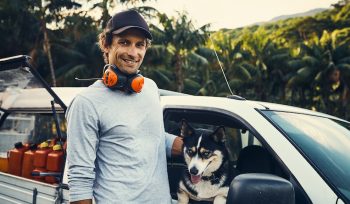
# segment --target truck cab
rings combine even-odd
[[[226,134],[226,146],[229,152],[230,166],[235,175],[229,193],[227,203],[296,203],[301,204],[318,203],[322,204],[337,203],[350,203],[350,149],[350,122],[328,115],[294,107],[263,102],[250,101],[238,96],[222,97],[214,97],[192,96],[164,90],[160,90],[161,100],[165,130],[176,135],[180,134],[180,121],[185,118],[195,128],[203,128],[211,130],[218,126],[224,126]],[[68,87],[50,88],[30,64],[28,56],[18,56],[0,60],[0,187],[0,203],[68,203],[69,199],[65,162],[61,164],[59,172],[46,171],[36,172],[29,178],[10,172],[11,152],[27,146],[29,152],[29,145],[39,145],[46,142],[50,148],[58,144],[62,146],[60,151],[64,152],[64,145],[66,138],[66,124],[64,113],[75,96],[85,88]],[[176,201],[178,184],[182,174],[187,168],[182,157],[168,158],[168,173],[171,197]],[[292,186],[288,192],[282,190],[281,185]],[[190,203],[207,203],[193,201]],[[18,143],[23,144],[20,148]]]

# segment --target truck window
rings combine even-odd
[[[52,115],[48,114],[18,113],[13,113],[8,116],[0,128],[0,152],[6,152],[14,147],[14,143],[21,142],[24,144],[30,143],[31,144],[40,144],[40,143],[48,140],[55,139],[57,136],[56,126]],[[59,114],[61,130],[64,140],[66,137],[66,122],[63,114]]]
[[[238,158],[239,153],[243,148],[247,146],[252,145],[262,146],[258,139],[254,135],[251,131],[250,131],[242,124],[238,121],[231,117],[227,115],[213,112],[203,111],[193,111],[187,110],[183,111],[177,110],[166,110],[164,117],[165,130],[169,133],[176,135],[180,135],[180,124],[182,119],[186,119],[192,127],[196,129],[200,128],[214,131],[218,126],[224,126],[225,130],[226,140],[226,145],[229,152],[231,161],[236,162]]]
[[[66,121],[63,114],[58,114],[61,133],[62,133],[62,139],[60,140],[57,135],[56,124],[52,115],[53,114],[37,113],[25,113],[15,112],[8,115],[0,127],[0,172],[10,173],[10,174],[48,183],[53,184],[57,183],[57,178],[46,176],[39,176],[35,177],[31,174],[36,171],[41,173],[50,172],[61,173],[63,166],[63,157],[61,156],[62,146],[59,146],[60,149],[53,146],[60,141],[65,142],[66,138]],[[35,156],[35,152],[38,152],[39,148],[38,146],[43,142],[47,142],[45,157],[40,156],[42,155]],[[57,152],[50,156],[49,154],[55,151]],[[50,170],[48,165],[50,162]],[[61,158],[58,160],[55,158]],[[55,165],[54,168],[51,166]]]
[[[6,119],[0,128],[0,137],[1,143],[0,148],[0,152],[5,152],[5,153],[9,150],[13,148],[15,143],[20,142],[27,143],[31,140],[34,128],[35,118],[35,116],[31,114],[23,114],[19,113],[17,114],[10,114]]]

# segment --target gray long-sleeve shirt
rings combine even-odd
[[[172,146],[175,136],[165,133],[157,86],[152,80],[145,78],[144,88],[141,93],[131,95],[117,90],[113,91],[105,87],[99,80],[77,96],[68,108],[66,116],[68,123],[68,145],[67,150],[68,172],[68,181],[70,189],[70,201],[74,201],[94,198],[97,203],[171,203],[166,164],[166,155],[170,155]]]

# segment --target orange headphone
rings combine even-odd
[[[144,84],[144,77],[140,74],[139,73],[128,75],[120,71],[115,65],[111,64],[106,64],[104,67],[102,80],[105,85],[109,88],[113,89],[126,90],[130,92],[131,93],[140,93]]]

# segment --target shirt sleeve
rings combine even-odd
[[[82,96],[77,96],[69,107],[66,114],[67,124],[67,153],[68,175],[68,184],[70,188],[69,194],[71,202],[80,200],[91,199],[93,198],[93,185],[95,177],[95,167],[94,163],[96,158],[96,153],[98,142],[98,123],[98,115],[94,107],[90,101]]]
[[[169,159],[171,156],[172,148],[174,141],[177,136],[174,135],[166,132],[164,131],[165,136],[166,150],[166,155]],[[160,91],[157,86],[158,93],[159,99],[160,101],[161,97],[160,99],[161,95],[160,97]],[[164,125],[163,123],[163,127],[164,129]],[[154,84],[156,85],[155,82]]]
[[[163,133],[165,133],[166,143],[166,154],[169,159],[171,157],[171,153],[173,144],[176,137],[175,135],[165,132]]]

